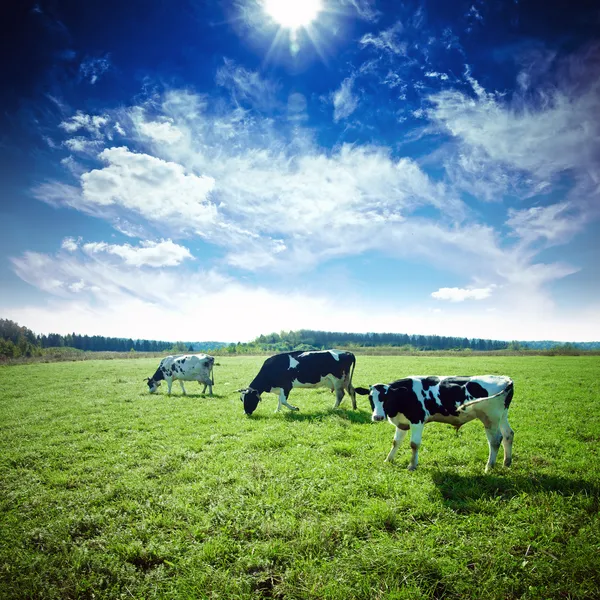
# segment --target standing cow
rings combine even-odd
[[[485,471],[487,472],[494,467],[500,444],[504,446],[504,465],[508,467],[512,461],[512,448],[514,433],[508,422],[507,415],[514,391],[514,383],[509,377],[486,375],[471,377],[431,377],[412,376],[387,384],[376,384],[368,388],[356,388],[356,394],[369,395],[373,421],[382,421],[387,417],[396,429],[392,448],[385,461],[392,462],[400,444],[410,428],[412,456],[407,469],[415,470],[418,463],[418,451],[425,422],[435,422],[449,423],[458,429],[464,424],[475,419],[481,420],[484,424],[489,446],[489,456]]]
[[[146,378],[150,393],[155,393],[160,385],[162,380],[166,380],[168,387],[168,394],[170,395],[173,381],[178,380],[181,386],[183,394],[187,395],[182,381],[198,381],[199,384],[204,384],[203,394],[209,386],[209,395],[212,396],[212,387],[214,383],[213,373],[214,357],[206,354],[196,354],[194,355],[188,355],[168,356],[162,359],[154,375],[150,378]]]
[[[297,351],[278,354],[267,359],[254,379],[246,389],[240,390],[245,413],[249,416],[253,413],[261,399],[261,393],[268,392],[280,395],[276,412],[280,411],[282,404],[291,410],[300,410],[288,403],[287,399],[292,388],[307,388],[326,387],[337,394],[334,408],[338,407],[343,398],[346,389],[351,398],[353,410],[357,408],[355,393],[352,383],[352,376],[355,364],[355,356],[350,352],[332,350],[303,352]]]

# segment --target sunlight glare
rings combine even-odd
[[[317,16],[319,12],[323,9],[322,0],[263,0],[263,6],[266,13],[283,28],[287,28],[294,30],[308,26]]]

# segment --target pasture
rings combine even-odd
[[[515,396],[508,416],[515,433],[513,467],[506,469],[499,463],[492,475],[483,475],[488,449],[483,427],[478,421],[466,425],[458,434],[449,426],[432,423],[425,427],[418,471],[408,473],[409,441],[405,440],[393,465],[382,463],[391,446],[394,429],[389,423],[371,423],[367,397],[357,397],[359,411],[351,411],[348,397],[334,412],[334,395],[326,390],[293,390],[289,400],[302,410],[275,414],[276,396],[266,393],[252,418],[245,417],[236,389],[249,384],[265,357],[221,357],[216,360],[214,398],[201,396],[199,384],[186,382],[187,398],[176,383],[169,399],[164,384],[153,397],[142,380],[155,372],[157,359],[97,361],[0,367],[0,598],[296,598],[300,599],[401,598],[600,598],[599,448],[600,434],[600,357],[411,357],[357,356],[354,385],[365,385],[413,374],[506,374],[515,380]]]

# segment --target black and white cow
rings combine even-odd
[[[261,399],[261,393],[270,392],[279,395],[279,403],[275,412],[280,411],[282,404],[291,410],[300,410],[288,403],[287,399],[292,388],[307,388],[326,387],[337,393],[334,408],[338,407],[344,396],[345,389],[351,397],[352,407],[356,410],[356,400],[355,393],[352,383],[352,376],[355,364],[355,356],[350,352],[334,350],[304,352],[296,351],[278,354],[267,359],[254,379],[246,389],[240,390],[245,413],[249,416],[253,413]]]
[[[356,394],[369,395],[373,421],[382,421],[386,417],[396,428],[392,448],[385,461],[392,462],[400,444],[410,428],[412,456],[407,469],[415,470],[418,463],[418,451],[421,441],[424,424],[430,422],[449,423],[458,429],[464,424],[475,419],[481,420],[484,424],[489,446],[489,456],[485,471],[487,472],[494,467],[500,444],[504,446],[504,465],[508,467],[512,461],[512,448],[514,433],[508,422],[507,415],[514,391],[513,381],[506,376],[485,375],[472,377],[430,376],[412,376],[387,384],[376,384],[368,388],[356,388]]]
[[[214,383],[213,373],[214,357],[206,354],[195,354],[193,355],[186,355],[168,356],[162,359],[154,375],[150,378],[146,378],[150,393],[155,393],[160,385],[162,380],[166,380],[168,387],[168,394],[170,395],[173,381],[178,380],[181,386],[183,394],[187,395],[182,381],[198,381],[199,384],[204,384],[203,394],[209,386],[209,395],[212,396],[212,387]]]

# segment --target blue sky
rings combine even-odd
[[[245,341],[265,332],[303,328],[351,331],[384,331],[509,339],[600,340],[599,214],[600,206],[600,12],[597,2],[409,2],[374,0],[247,0],[76,2],[39,0],[4,10],[1,57],[4,86],[0,119],[0,219],[0,314],[40,332],[82,333],[154,339]]]

